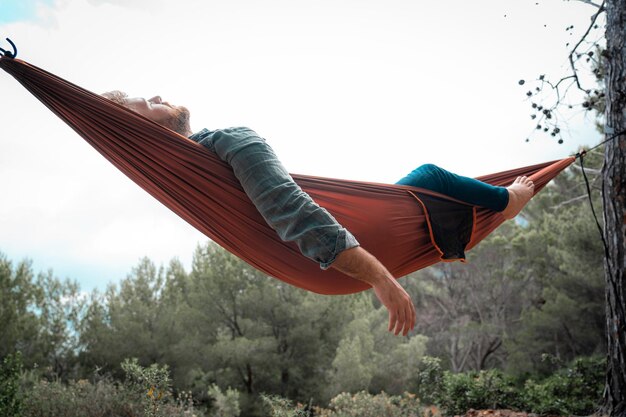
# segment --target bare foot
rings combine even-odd
[[[509,195],[509,201],[507,207],[501,212],[505,219],[511,219],[515,217],[529,201],[533,195],[534,191],[534,184],[530,179],[525,176],[515,178],[517,179],[509,186],[507,188]]]

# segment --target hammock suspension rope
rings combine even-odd
[[[585,183],[592,214],[593,216],[603,244],[606,259],[610,261],[610,255],[607,242],[604,237],[604,233],[597,216],[592,200],[590,183],[585,171],[584,166],[583,159],[586,154],[610,141],[611,141],[621,136],[626,134],[626,130],[625,130],[611,136],[605,140],[594,146],[586,150],[583,150],[575,154],[574,156],[579,159],[580,164]],[[602,178],[602,184],[604,184],[604,178]]]

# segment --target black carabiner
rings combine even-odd
[[[15,44],[8,38],[5,38],[6,40],[11,46],[13,50],[13,52],[0,48],[0,52],[2,52],[3,56],[9,58],[15,58],[17,55],[17,48]]]

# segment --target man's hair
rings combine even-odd
[[[118,90],[117,90],[106,92],[100,95],[116,103],[124,106],[125,105],[125,101],[128,96],[126,93]]]
[[[164,121],[160,122],[160,124],[184,136],[189,136],[192,132],[190,126],[190,112],[185,106],[174,106],[175,116]],[[114,102],[123,106],[126,106],[126,100],[129,96],[124,92],[116,90],[108,92],[102,94],[102,96]]]

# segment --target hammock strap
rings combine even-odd
[[[609,260],[611,259],[610,254],[607,243],[604,236],[604,232],[602,227],[598,219],[592,200],[590,183],[585,171],[584,166],[584,156],[589,152],[608,142],[613,140],[625,134],[626,134],[626,129],[620,132],[611,136],[598,144],[587,150],[583,150],[575,154],[574,156],[579,159],[580,164],[585,183],[586,188],[589,202],[591,210],[593,216],[603,244],[606,259]],[[602,178],[602,184],[604,184],[604,178]]]
[[[587,152],[583,151],[576,155],[579,159],[582,172],[584,179],[592,214],[595,220],[596,225],[598,229],[604,248],[605,254],[606,259],[609,261],[610,257],[607,243],[604,237],[604,233],[597,216],[592,200],[590,183],[585,171],[583,162],[585,153]]]
[[[620,132],[611,136],[603,141],[594,146],[590,148],[577,153],[572,156],[578,157],[576,158],[581,157],[588,152],[589,152],[605,144],[606,143],[619,137],[626,134],[626,130],[624,130]],[[609,133],[608,128],[606,133]]]

